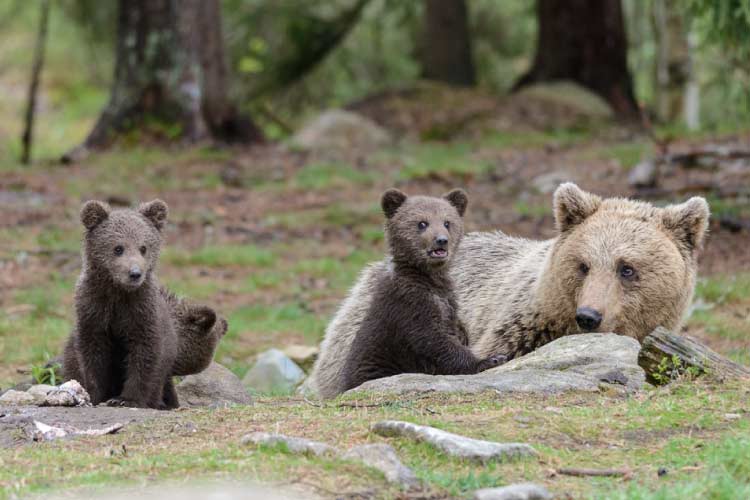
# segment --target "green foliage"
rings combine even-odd
[[[665,384],[681,378],[687,377],[690,380],[695,378],[704,372],[699,368],[695,366],[687,366],[676,354],[671,357],[663,357],[656,369],[656,371],[650,375],[660,384]]]
[[[204,246],[199,249],[190,251],[171,249],[165,251],[163,257],[165,261],[177,266],[186,266],[190,265],[214,267],[229,266],[251,266],[258,267],[271,265],[276,260],[273,251],[252,245],[226,245],[224,246]]]
[[[60,375],[62,367],[59,363],[54,363],[48,366],[48,364],[42,365],[32,365],[31,369],[32,377],[37,384],[43,384],[56,385],[62,380],[62,376]]]

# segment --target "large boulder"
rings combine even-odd
[[[473,375],[438,376],[423,374],[405,374],[369,381],[348,392],[366,391],[401,394],[405,393],[450,392],[478,393],[488,390],[496,390],[499,394],[516,392],[527,393],[553,394],[571,390],[596,392],[605,387],[632,393],[644,386],[645,374],[638,364],[640,345],[635,339],[610,333],[594,333],[567,336],[556,340],[526,355],[495,368]]]
[[[224,407],[239,404],[249,405],[253,402],[252,398],[236,375],[220,364],[214,362],[202,372],[185,377],[177,387],[177,391],[181,406],[192,407]]]
[[[295,148],[309,151],[324,152],[330,150],[371,150],[388,145],[391,141],[389,134],[373,121],[357,113],[338,109],[325,111],[304,125],[290,140],[290,145]]]

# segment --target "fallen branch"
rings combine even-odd
[[[559,474],[580,477],[586,477],[590,476],[599,477],[628,477],[633,473],[627,469],[600,469],[578,468],[560,468],[555,471]]]
[[[743,378],[750,378],[750,369],[728,359],[693,339],[676,335],[664,328],[658,327],[643,340],[638,362],[646,373],[647,380],[651,383],[657,385],[665,384],[684,374],[697,376],[706,373],[720,380]]]

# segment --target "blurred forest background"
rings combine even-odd
[[[750,0],[3,0],[0,4],[0,388],[44,372],[43,365],[56,356],[71,327],[73,288],[80,269],[80,205],[90,198],[125,207],[158,197],[169,203],[170,215],[159,271],[161,281],[179,293],[218,309],[230,322],[215,359],[242,378],[264,349],[319,344],[328,320],[365,264],[383,257],[384,249],[379,195],[392,185],[411,193],[439,194],[460,186],[469,191],[468,230],[501,230],[529,238],[553,238],[552,191],[568,179],[603,196],[633,196],[661,205],[700,195],[708,198],[712,212],[709,241],[701,255],[697,292],[684,331],[740,363],[750,362]],[[574,498],[623,494],[621,498],[741,498],[748,487],[747,388],[733,392],[696,385],[629,400],[562,398],[552,414],[547,400],[516,400],[508,406],[494,400],[398,402],[372,412],[414,412],[454,429],[467,422],[492,438],[531,432],[549,458],[594,466],[633,467],[640,475],[632,488],[618,479],[555,478]],[[248,471],[261,478],[305,478],[331,489],[364,487],[395,488],[351,465],[317,467],[319,459],[245,453],[231,439],[249,421],[286,422],[336,442],[350,439],[350,428],[367,429],[368,409],[318,408],[276,393],[259,396],[256,408],[199,415],[200,432],[189,438],[155,427],[126,435],[130,452],[103,460],[94,440],[0,457],[0,486],[21,489],[159,475],[177,477],[208,471]],[[398,449],[420,477],[444,499],[503,481],[549,478],[547,461],[485,466],[447,460],[411,444]],[[638,469],[656,463],[669,467],[670,475],[656,484],[654,472]],[[744,434],[740,440],[724,417],[706,413],[707,406],[729,415]],[[691,468],[696,460],[719,468]]]

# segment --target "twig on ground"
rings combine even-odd
[[[628,477],[632,475],[632,471],[625,469],[600,469],[578,468],[559,468],[555,471],[559,474],[580,477],[594,476],[595,477]]]

